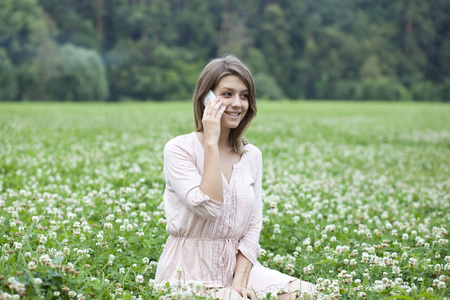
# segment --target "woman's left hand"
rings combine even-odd
[[[237,286],[233,286],[233,289],[239,293],[244,299],[247,299],[256,300],[256,297],[253,291],[253,290],[243,287]]]

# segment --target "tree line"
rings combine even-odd
[[[199,0],[1,0],[0,5],[0,100],[43,100],[64,101],[105,100],[110,101],[133,100],[185,100],[191,97],[199,73],[209,59],[225,54],[234,54],[246,63],[254,75],[259,98],[276,99],[325,99],[450,101],[450,0],[430,1],[392,0],[217,0],[213,1]]]

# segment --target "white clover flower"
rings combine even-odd
[[[53,296],[57,297],[60,296],[60,292],[59,291],[55,291],[53,294]]]
[[[417,259],[416,259],[413,257],[412,256],[409,260],[410,269],[411,268],[413,268],[417,263]]]
[[[148,283],[151,288],[153,288],[156,284],[156,280],[154,279],[149,279],[149,282]]]
[[[153,287],[153,289],[157,292],[162,292],[164,288],[164,285],[160,283],[159,284],[155,284]]]
[[[44,265],[50,264],[49,263],[51,260],[49,256],[50,255],[44,254],[39,258],[39,262]]]
[[[34,271],[36,268],[36,263],[33,261],[32,261],[28,263],[28,266],[29,270]]]
[[[284,260],[282,256],[278,254],[273,258],[273,260],[277,265],[281,265],[282,264]]]
[[[404,240],[408,240],[409,237],[407,233],[405,233],[402,235],[402,239]]]
[[[74,297],[78,294],[74,291],[69,291],[68,296],[70,297]]]
[[[309,267],[309,266],[303,268],[303,273],[308,275],[309,273],[310,275],[311,271]]]
[[[32,222],[36,224],[39,223],[39,217],[37,216],[33,216],[32,218]]]
[[[149,258],[145,257],[142,259],[142,261],[144,264],[148,264],[149,262]]]
[[[137,275],[135,281],[137,282],[135,283],[142,284],[144,281],[144,277],[141,275]]]
[[[35,278],[34,281],[34,283],[39,285],[42,284],[43,280],[42,282],[41,278]]]

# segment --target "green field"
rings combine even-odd
[[[450,247],[448,242],[450,223],[450,106],[442,104],[367,102],[260,102],[257,116],[246,137],[262,150],[264,162],[264,221],[259,262],[270,267],[315,283],[320,291],[314,299],[434,299],[450,299]],[[153,283],[156,263],[166,239],[164,212],[161,202],[164,189],[162,149],[169,138],[194,131],[191,103],[169,103],[75,104],[0,103],[0,300],[19,294],[25,299],[36,299],[38,295],[48,299],[156,299],[165,298],[184,299],[191,298],[192,283],[183,283],[177,288]]]

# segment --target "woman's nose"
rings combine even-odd
[[[241,101],[239,95],[236,95],[232,97],[232,101],[231,106],[234,107],[240,107],[241,105]]]

